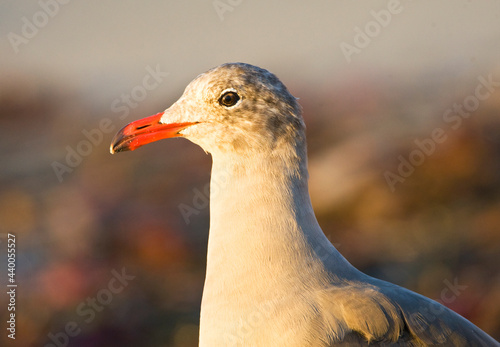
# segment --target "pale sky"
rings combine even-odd
[[[209,68],[229,61],[243,61],[264,67],[274,72],[286,82],[292,79],[321,85],[327,82],[368,71],[398,75],[430,74],[443,69],[464,70],[473,75],[492,68],[500,57],[500,1],[455,1],[423,2],[406,0],[396,1],[263,1],[234,0],[158,1],[92,1],[44,0],[29,3],[12,0],[3,0],[0,4],[0,73],[33,75],[46,80],[63,81],[76,87],[94,91],[98,95],[112,95],[131,88],[144,76],[147,66],[157,66],[169,73],[168,83],[163,83],[153,97],[178,92],[179,85],[184,85],[195,76]],[[356,33],[368,31],[373,35],[365,47],[355,47]],[[343,43],[360,49],[347,60],[340,47]],[[27,38],[25,33],[33,23],[39,23],[32,38]]]

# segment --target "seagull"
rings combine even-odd
[[[244,63],[226,63],[197,76],[186,88],[182,96],[164,112],[128,124],[115,135],[110,148],[111,153],[133,150],[148,143],[166,138],[185,137],[211,154],[213,161],[210,186],[210,224],[206,273],[200,315],[199,346],[423,346],[500,346],[498,342],[463,317],[435,301],[396,285],[369,276],[356,269],[341,255],[325,236],[317,221],[309,198],[305,126],[297,100],[274,74],[264,69]]]

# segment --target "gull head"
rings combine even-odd
[[[295,97],[291,95],[285,86],[275,75],[264,69],[244,63],[227,63],[214,68],[196,77],[186,88],[182,96],[168,109],[155,115],[128,124],[116,134],[110,148],[111,153],[132,150],[151,142],[165,138],[184,137],[199,145],[206,151],[215,154],[235,153],[241,155],[249,155],[256,152],[270,152],[285,145],[294,145],[304,142],[304,125],[300,108]]]

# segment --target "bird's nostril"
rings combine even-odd
[[[136,128],[136,130],[140,130],[146,128],[150,126],[150,124],[145,124],[147,125],[140,126]]]

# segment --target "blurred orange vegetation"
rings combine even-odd
[[[59,182],[51,164],[55,161],[65,164],[66,146],[74,148],[84,137],[81,131],[96,128],[103,117],[110,117],[117,130],[126,123],[112,113],[108,105],[94,105],[73,88],[56,84],[46,85],[34,76],[14,76],[0,86],[0,232],[17,234],[17,280],[19,284],[17,319],[20,346],[38,346],[50,343],[49,335],[63,331],[68,321],[75,321],[82,332],[69,339],[71,346],[197,346],[199,310],[204,277],[209,212],[208,207],[191,216],[187,225],[178,207],[181,202],[191,206],[195,188],[201,191],[209,179],[210,157],[186,140],[173,140],[150,145],[134,152],[110,156],[108,147],[114,133],[105,135],[103,141]],[[463,92],[453,94],[458,88],[436,78],[396,83],[370,76],[349,82],[316,89],[296,83],[289,86],[293,94],[300,97],[308,130],[311,196],[323,230],[344,256],[356,266],[371,275],[396,283],[442,302],[467,318],[499,340],[500,334],[500,91],[496,90],[456,131],[443,123],[443,112],[473,91],[477,80],[464,81]],[[415,147],[414,140],[428,137],[436,127],[444,128],[447,137],[404,182],[397,182],[393,193],[383,175],[385,171],[397,172],[400,156],[407,157]],[[89,323],[76,309],[89,298],[99,298],[113,276],[111,271],[124,268],[135,278],[98,311]],[[167,104],[135,109],[127,122],[166,108]],[[449,284],[457,283],[465,288],[450,298]],[[7,334],[0,334],[0,345],[7,345]],[[0,307],[6,307],[6,296],[1,295]],[[7,312],[1,311],[1,321],[7,320]]]

